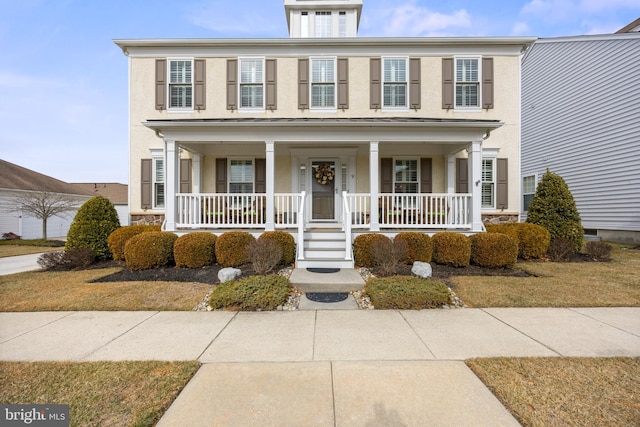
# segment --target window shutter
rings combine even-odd
[[[409,72],[410,78],[410,99],[410,109],[421,109],[421,58],[410,58],[410,68]]]
[[[454,108],[454,58],[442,58],[442,109],[450,109]]]
[[[421,193],[432,193],[432,158],[423,158],[420,160],[421,176],[421,186],[420,184]]]
[[[381,109],[381,86],[382,82],[381,69],[381,58],[370,58],[370,109]]]
[[[305,109],[309,109],[309,59],[298,59],[298,108],[303,110]]]
[[[349,93],[348,70],[348,58],[338,58],[337,63],[338,95],[338,109],[349,109]]]
[[[194,62],[194,109],[199,111],[206,109],[206,61],[203,59],[196,59]]]
[[[496,209],[508,209],[508,159],[504,158],[497,158],[497,166],[496,179],[497,183],[496,198]]]
[[[468,170],[468,159],[464,158],[456,158],[456,193],[469,193]]]
[[[141,209],[152,209],[152,159],[141,159]]]
[[[180,159],[180,193],[192,193],[192,178],[191,180],[192,172],[192,159]]]
[[[380,189],[381,193],[393,193],[393,158],[381,158],[381,166],[380,171],[381,181],[381,185]]]
[[[483,108],[488,109],[494,108],[494,85],[493,78],[494,80],[493,63],[493,58],[482,58],[482,104]]]
[[[216,193],[227,193],[227,158],[216,158]]]
[[[167,91],[166,87],[167,83],[167,70],[166,59],[157,59],[155,65],[156,66],[155,73],[156,80],[155,85],[155,110],[166,110],[166,101]]]
[[[255,193],[266,193],[266,159],[255,159],[254,163],[255,165]]]
[[[237,90],[238,63],[237,59],[228,59],[227,62],[227,110],[234,110],[238,109],[238,105],[237,98],[238,97]]]
[[[276,59],[267,59],[266,62],[266,109],[273,110],[277,109],[277,64]]]

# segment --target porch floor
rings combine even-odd
[[[360,274],[354,269],[343,268],[334,273],[315,273],[302,268],[295,268],[290,277],[291,284],[296,287],[305,292],[347,292],[360,289],[364,287],[365,283]]]

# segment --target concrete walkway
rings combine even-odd
[[[42,255],[40,252],[36,254],[24,255],[19,256],[5,257],[0,258],[0,275],[6,275],[29,271],[38,270],[41,268],[37,262],[38,258]]]
[[[199,360],[204,364],[161,420],[160,426],[185,425],[315,425],[319,426],[398,425],[456,425],[474,426],[519,425],[516,421],[462,362],[467,358],[503,356],[585,356],[640,356],[640,308],[515,308],[471,309],[467,308],[414,311],[360,310],[319,310],[285,312],[82,312],[0,313],[0,361]]]

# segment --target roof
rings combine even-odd
[[[354,125],[367,126],[379,124],[420,125],[466,125],[489,124],[497,125],[501,124],[501,120],[487,120],[440,118],[408,117],[381,117],[319,118],[290,118],[286,117],[282,118],[276,118],[246,117],[244,118],[213,118],[191,119],[151,119],[146,121],[145,124],[152,125],[156,123],[169,124],[211,124],[222,125],[226,124],[233,125],[271,124],[276,125]]]
[[[80,188],[68,183],[14,164],[0,159],[0,188],[4,189],[30,191],[46,191],[63,194],[82,195],[90,196],[93,193],[87,192]]]
[[[617,31],[616,34],[634,32],[640,32],[640,18],[637,19],[626,26]]]
[[[128,187],[126,184],[114,183],[73,183],[73,185],[79,188],[83,191],[98,196],[102,196],[107,198],[115,205],[119,205],[128,204]]]

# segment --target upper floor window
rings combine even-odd
[[[255,109],[264,109],[264,59],[240,59],[240,104],[240,108]]]
[[[383,61],[383,107],[407,107],[407,84],[408,80],[407,65],[407,58],[385,58]]]
[[[189,109],[193,108],[193,60],[169,60],[169,80],[168,85],[169,89],[169,108],[174,109]]]
[[[335,59],[329,58],[311,59],[311,108],[336,108],[336,64]]]
[[[338,16],[339,22],[338,20],[339,33],[339,37],[346,37],[347,33],[347,19],[346,12],[342,11],[340,11]]]
[[[304,38],[308,38],[309,36],[309,19],[308,12],[304,11],[302,12],[301,13],[301,37]]]
[[[331,37],[332,22],[331,19],[332,15],[330,11],[324,12],[315,12],[315,37]]]
[[[455,65],[455,108],[480,108],[480,81],[479,58],[456,58]]]

